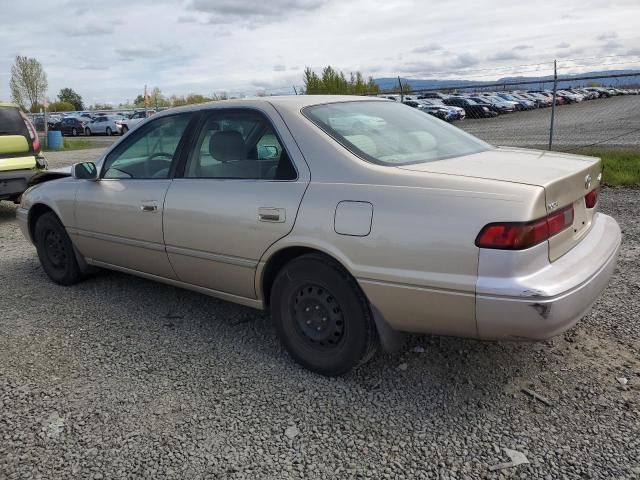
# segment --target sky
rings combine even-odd
[[[109,2],[90,0],[34,0],[11,2],[4,0],[1,10],[4,19],[0,31],[0,101],[9,99],[10,68],[17,54],[39,59],[48,75],[49,97],[53,100],[60,89],[68,86],[80,93],[87,104],[131,102],[145,87],[159,87],[165,95],[228,93],[254,95],[260,92],[287,93],[301,84],[305,66],[318,71],[327,64],[346,72],[357,71],[375,77],[495,79],[513,75],[550,75],[554,58],[559,60],[559,73],[628,68],[640,68],[640,0],[540,0],[533,2],[510,0],[208,0],[137,0]]]

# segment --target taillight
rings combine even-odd
[[[41,146],[40,141],[35,128],[27,116],[22,112],[20,112],[21,115],[29,133],[30,137],[32,141],[32,147],[35,153],[39,153]]]
[[[573,204],[572,205],[540,219],[528,222],[508,222],[492,223],[485,226],[478,235],[475,242],[476,246],[483,248],[513,250],[519,250],[529,248],[546,240],[569,227],[573,224],[574,216]]]
[[[585,203],[587,208],[591,209],[595,207],[597,203],[598,197],[598,190],[597,188],[586,194],[585,197]]]

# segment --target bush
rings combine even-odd
[[[59,101],[57,102],[53,102],[49,104],[48,112],[62,112],[75,111],[75,107],[72,103],[64,101]]]

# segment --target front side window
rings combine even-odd
[[[205,120],[195,145],[189,156],[183,177],[194,178],[243,179],[270,180],[294,180],[297,175],[287,154],[268,119],[262,114],[256,111],[244,110],[220,110],[214,112]]]
[[[373,163],[389,166],[394,166],[435,161],[453,157],[471,154],[492,149],[490,145],[442,121],[399,103],[382,101],[354,101],[311,106],[304,109],[302,113],[333,138],[353,153],[362,158]]]
[[[103,178],[110,179],[161,179],[168,178],[170,167],[178,148],[181,139],[191,118],[191,113],[186,113],[158,118],[136,131],[128,140],[124,142],[107,157],[103,169]]]

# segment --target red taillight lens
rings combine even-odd
[[[29,132],[32,143],[33,150],[36,154],[39,153],[41,147],[39,138],[37,132],[35,128],[29,119],[24,113],[20,112],[24,122]]]
[[[586,207],[590,209],[595,207],[597,203],[598,197],[598,190],[597,188],[589,192],[585,197],[585,201]]]
[[[555,212],[543,218],[529,222],[514,222],[494,223],[486,225],[477,236],[475,244],[481,248],[515,250],[519,250],[528,248],[538,244],[569,227],[573,224],[574,216],[573,206],[572,205],[557,212]]]

